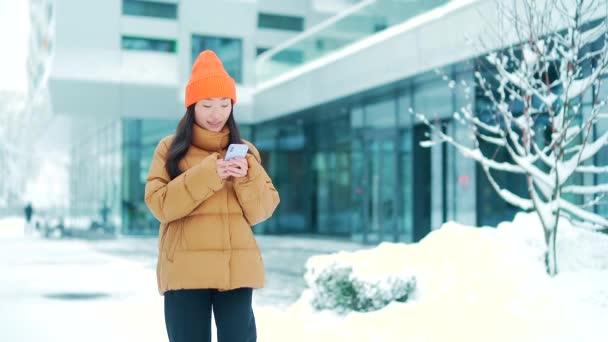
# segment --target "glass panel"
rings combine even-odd
[[[122,12],[124,15],[143,16],[161,18],[173,19],[177,19],[177,4],[158,2],[135,0],[123,0],[122,7]]]
[[[414,120],[414,115],[410,109],[413,110],[412,105],[411,91],[409,89],[400,94],[397,100],[398,102],[398,122],[400,127],[411,127]]]
[[[379,0],[375,1],[363,1],[310,29],[302,33],[288,44],[274,50],[260,58],[256,66],[257,81],[263,82],[278,76],[300,65],[311,62],[337,50],[342,49],[353,43],[361,40],[387,28],[400,24],[409,19],[447,2],[447,0]],[[302,51],[303,57],[301,63],[296,64],[283,62],[278,57],[282,50],[295,50]]]
[[[296,31],[303,31],[304,27],[304,19],[301,17],[281,15],[270,14],[266,13],[258,13],[258,28],[277,29],[281,30]]]
[[[402,129],[400,137],[400,148],[399,152],[400,172],[401,181],[400,194],[400,204],[401,208],[400,212],[399,239],[405,242],[411,242],[414,240],[413,231],[413,217],[412,213],[413,209],[412,205],[413,195],[413,186],[412,167],[413,163],[412,142],[412,133],[411,129]]]
[[[382,156],[380,148],[380,143],[373,140],[368,142],[369,150],[368,168],[369,172],[368,179],[370,200],[369,201],[369,218],[367,235],[368,241],[380,241],[381,221],[380,223],[381,215],[380,211],[381,203],[381,191],[380,182],[382,163]]]
[[[395,190],[397,179],[395,172],[396,168],[395,161],[395,147],[392,139],[393,135],[383,136],[379,134],[370,137],[367,143],[368,147],[368,180],[368,207],[367,242],[373,242],[394,240],[396,237],[396,210],[395,201],[396,195]]]
[[[331,205],[330,198],[330,189],[331,191],[330,178],[329,161],[330,157],[325,152],[315,153],[313,161],[316,172],[316,207],[315,211],[318,215],[317,222],[317,230],[320,232],[327,232],[330,226]]]
[[[248,141],[252,141],[253,137],[253,126],[249,125],[239,124],[238,126],[240,134],[242,139],[244,139]]]
[[[284,168],[282,169],[277,166],[277,149],[276,144],[278,131],[276,122],[274,123],[267,123],[263,125],[259,125],[255,126],[254,143],[261,155],[262,160],[262,164],[273,181],[282,197],[282,186],[279,178],[283,175]],[[281,206],[279,206],[273,217],[256,226],[256,232],[264,233],[269,232],[275,232],[280,228],[278,223],[281,212]]]
[[[273,180],[274,184],[279,190],[281,194],[281,205],[278,209],[276,220],[278,224],[277,228],[282,232],[304,232],[308,229],[307,224],[307,218],[305,214],[305,203],[308,199],[305,194],[306,190],[303,180],[307,178],[307,163],[305,151],[306,141],[302,125],[297,124],[297,120],[288,123],[284,122],[276,122],[271,125],[279,131],[276,137],[276,148],[274,153],[277,167],[272,171],[276,171]]]
[[[169,135],[174,133],[179,121],[179,120],[146,119],[142,121],[142,137],[141,144],[145,146],[151,146],[155,148],[159,141],[163,138]]]
[[[396,122],[395,105],[394,98],[390,97],[392,98],[384,99],[366,105],[365,110],[365,122],[367,127],[384,128],[393,128],[396,126]]]
[[[225,69],[237,83],[242,83],[242,65],[243,61],[242,40],[238,38],[217,37],[192,34],[192,64],[202,51],[209,49],[214,51],[222,61]]]
[[[120,161],[121,152],[120,143],[120,122],[114,121],[86,119],[75,124],[73,135],[78,142],[71,152],[72,157],[70,183],[70,189],[69,212],[58,213],[66,225],[81,228],[89,228],[96,224],[106,228],[110,232],[119,228],[121,223],[118,217],[120,213],[120,196],[119,192],[121,183],[120,170],[121,166]],[[92,132],[88,129],[91,127],[100,127]]]
[[[124,144],[116,145],[116,149],[122,149],[122,153],[116,161],[123,164],[118,166],[114,174],[122,172],[122,188],[119,194],[122,216],[121,221],[124,233],[129,234],[146,234],[155,233],[158,228],[158,222],[147,208],[143,200],[145,184],[147,176],[156,146],[162,138],[174,132],[178,120],[144,119],[123,119],[122,124],[122,138]],[[121,137],[115,137],[120,142]]]
[[[363,138],[358,134],[354,136],[352,143],[352,151],[351,155],[352,169],[352,200],[353,214],[352,214],[353,233],[357,236],[363,233],[364,217],[363,211],[365,203],[365,196],[367,196],[366,185],[364,181],[364,172],[363,168],[364,158],[364,145]]]
[[[413,191],[412,198],[416,200],[413,201],[413,240],[417,241],[423,238],[430,230],[432,194],[431,191],[431,154],[429,148],[420,147],[420,142],[428,139],[428,128],[424,125],[416,125],[413,130],[414,137],[412,146],[413,154],[412,170],[413,180]]]
[[[354,128],[362,128],[364,125],[364,115],[362,107],[358,106],[357,106],[352,109],[351,114],[351,127]]]
[[[421,113],[431,117],[437,116],[441,118],[449,117],[453,114],[452,103],[452,92],[447,83],[441,79],[434,78],[432,79],[416,83],[414,90],[414,109],[416,113]]]
[[[320,122],[314,125],[317,149],[314,153],[315,168],[313,172],[316,178],[316,183],[315,187],[317,195],[316,210],[318,215],[317,226],[319,232],[335,234],[350,234],[352,229],[351,180],[351,149],[350,116],[342,116],[327,122]]]
[[[257,47],[256,50],[256,56],[258,56],[263,53],[269,50],[271,48],[263,47]]]
[[[380,202],[381,208],[379,214],[382,218],[383,240],[388,241],[393,241],[396,237],[396,208],[395,204],[397,180],[395,172],[396,168],[395,161],[395,144],[391,136],[383,140],[381,144],[382,168],[379,170],[381,174],[380,192],[381,194]]]
[[[476,199],[475,194],[476,162],[469,158],[463,157],[456,149],[451,146],[447,146],[447,192],[447,201],[448,219],[452,220],[465,224],[476,225]],[[458,141],[467,146],[473,147],[472,135],[468,127],[452,119],[449,125],[449,129],[448,133]],[[484,178],[485,175],[478,175]]]
[[[126,36],[122,36],[122,49],[125,50],[153,51],[172,53],[176,53],[176,43],[174,40],[156,39],[145,38]]]
[[[283,50],[276,54],[275,57],[276,60],[282,63],[288,64],[292,65],[301,64],[303,60],[303,52],[299,50],[293,49],[289,49],[287,50]]]

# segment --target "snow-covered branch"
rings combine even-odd
[[[586,173],[599,174],[604,173],[608,173],[608,166],[599,166],[591,165],[585,166],[577,166],[575,169],[576,172]]]
[[[598,225],[598,229],[602,227],[608,227],[608,219],[602,216],[581,208],[567,201],[562,198],[559,202],[559,206],[568,212],[585,221]]]
[[[604,193],[608,192],[608,184],[600,184],[598,185],[587,185],[589,186],[581,185],[575,185],[565,186],[562,190],[563,193],[584,194],[591,194]]]
[[[495,180],[491,173],[488,165],[482,164],[482,168],[486,174],[487,178],[494,189],[506,202],[517,207],[521,208],[525,210],[529,210],[533,208],[533,204],[532,201],[521,197],[517,195],[505,188],[501,188]]]
[[[523,174],[526,172],[519,166],[504,162],[498,162],[484,156],[482,152],[477,148],[470,148],[456,141],[450,136],[444,133],[429,122],[425,115],[418,114],[418,118],[425,123],[442,142],[448,143],[457,149],[462,154],[467,157],[475,160],[483,165],[496,170]]]

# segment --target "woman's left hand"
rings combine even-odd
[[[229,161],[229,172],[233,177],[238,178],[244,177],[247,175],[248,171],[248,162],[246,158],[236,158]]]

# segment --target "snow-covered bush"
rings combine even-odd
[[[305,276],[307,284],[311,289],[313,294],[312,303],[313,307],[320,310],[325,309],[340,311],[346,311],[354,308],[354,300],[356,296],[356,291],[351,280],[352,270],[352,266],[344,265],[336,262],[320,270],[312,269],[307,269]]]
[[[365,255],[369,255],[368,250],[352,253],[343,252],[331,255],[314,256],[307,261],[305,279],[312,293],[311,305],[318,310],[327,309],[342,313],[353,311],[367,312],[380,309],[394,301],[405,302],[416,287],[415,277],[401,268],[388,270],[379,263],[386,263],[391,259],[381,258],[363,260]]]

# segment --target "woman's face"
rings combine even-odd
[[[195,122],[200,126],[210,131],[219,132],[223,129],[230,115],[232,106],[230,98],[209,98],[207,99],[202,99],[195,104]]]

